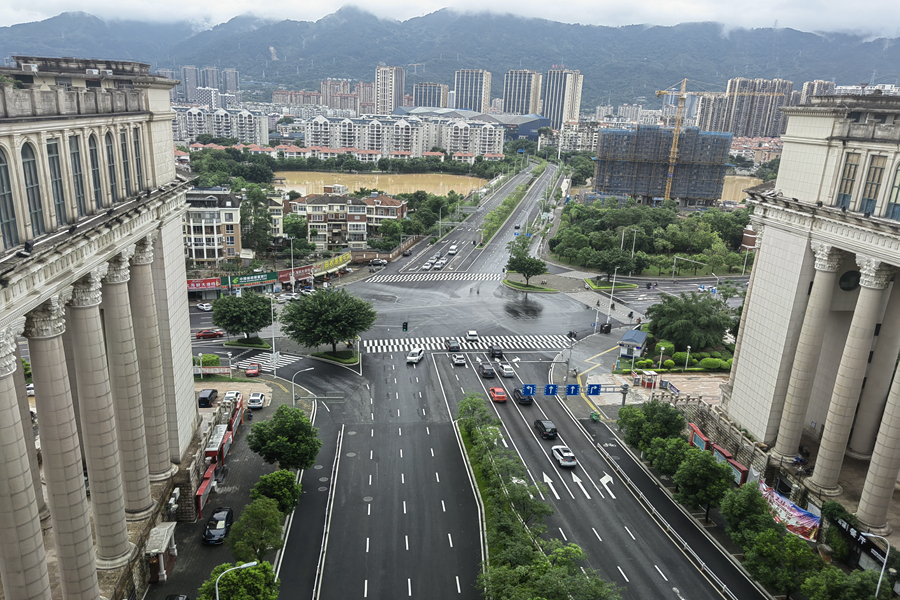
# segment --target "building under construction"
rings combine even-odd
[[[594,191],[601,194],[633,197],[644,203],[653,203],[653,199],[664,198],[669,171],[674,129],[655,126],[639,126],[635,129],[623,130],[602,130],[599,136],[595,161]],[[679,200],[682,206],[710,204],[721,197],[732,137],[732,133],[702,132],[693,126],[682,130],[679,136],[670,197]]]

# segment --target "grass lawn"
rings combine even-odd
[[[504,278],[503,283],[508,286],[522,291],[547,292],[556,292],[557,290],[550,288],[533,285],[529,284],[527,285],[523,283],[512,281]]]

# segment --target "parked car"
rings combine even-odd
[[[502,377],[511,378],[515,376],[515,372],[509,363],[502,363],[497,366],[497,369]]]
[[[314,290],[306,289],[304,289],[299,292],[302,296],[310,296],[314,294]]]
[[[211,330],[207,329],[196,332],[196,339],[211,339],[224,337],[224,332],[220,330]]]
[[[466,341],[475,342],[477,342],[479,338],[476,330],[469,330],[466,334]]]
[[[199,394],[198,403],[199,407],[211,407],[218,397],[218,390],[214,389],[203,389]]]
[[[407,250],[409,249],[403,251],[402,255],[407,257],[412,255],[412,254],[411,250]]]
[[[514,388],[513,393],[513,398],[517,403],[525,405],[531,404],[535,401],[533,396],[524,394],[521,388]]]
[[[388,263],[388,261],[384,259],[375,258],[377,259],[373,259],[369,262],[370,266],[386,266]]]
[[[256,363],[251,363],[245,371],[245,375],[249,377],[254,376],[259,376],[260,372],[260,364]]]
[[[300,299],[301,295],[298,293],[284,293],[277,297],[277,302],[282,303]]]
[[[408,354],[406,360],[407,363],[412,363],[416,364],[420,362],[424,356],[425,352],[424,348],[419,347],[411,349]]]
[[[34,383],[30,383],[26,385],[26,392],[28,396],[34,396]]]
[[[552,455],[560,467],[567,468],[572,468],[578,465],[573,452],[567,447],[562,445],[558,445],[551,448]]]
[[[534,426],[542,438],[547,439],[556,439],[557,435],[557,431],[553,422],[549,420],[539,420],[534,421]]]
[[[496,358],[503,359],[503,350],[501,347],[493,345],[489,345],[489,355],[492,359]]]
[[[455,338],[445,338],[444,343],[446,350],[451,352],[455,352],[460,350],[460,346],[459,341]]]
[[[506,393],[504,389],[500,387],[493,387],[489,389],[489,395],[492,401],[497,402],[507,402],[507,397]]]
[[[217,507],[208,519],[202,539],[203,543],[214,545],[218,545],[223,544],[232,526],[234,518],[234,513],[232,508],[228,507]]]
[[[434,260],[440,260],[442,256],[441,252],[437,252],[433,257]]]
[[[466,366],[467,362],[464,354],[451,354],[450,356],[453,366]]]
[[[435,262],[433,266],[434,271],[435,270],[439,270],[443,268],[445,264],[444,261],[440,260],[439,261]]]
[[[208,312],[212,311],[213,309],[212,304],[210,303],[200,303],[198,304],[197,305],[197,309],[201,311]]]
[[[232,400],[236,403],[242,399],[242,393],[238,391],[227,391],[224,397],[224,401]]]
[[[479,372],[482,378],[495,378],[495,372],[493,368],[490,364],[483,363],[479,365]]]
[[[263,408],[265,404],[265,399],[266,397],[264,393],[256,392],[251,393],[247,403],[248,408],[253,409]]]

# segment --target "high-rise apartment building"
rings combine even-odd
[[[454,85],[456,108],[476,111],[484,113],[488,112],[490,105],[491,72],[480,69],[463,69],[455,72],[455,81]]]
[[[736,78],[729,80],[726,92],[706,94],[702,95],[698,109],[697,123],[701,130],[708,131],[730,132],[739,137],[778,137],[783,133],[786,122],[781,111],[782,106],[790,105],[792,94],[793,82],[779,79],[772,80],[758,79]]]
[[[445,84],[426,82],[413,84],[413,105],[423,107],[446,108],[448,105],[448,100],[449,86]]]
[[[559,130],[563,123],[577,122],[579,117],[583,82],[583,76],[579,71],[562,68],[548,70],[545,82],[545,89],[543,101],[543,115],[550,119],[552,129]]]
[[[210,87],[198,87],[196,91],[196,103],[203,105],[210,109],[216,109],[220,107],[220,95],[218,89]]]
[[[829,95],[833,95],[835,92],[835,82],[822,80],[807,81],[803,85],[800,94],[800,104],[807,104],[812,96]]]
[[[175,71],[170,69],[157,69],[156,74],[162,77],[173,80],[177,79]],[[174,103],[177,99],[176,87],[169,90],[170,102]]]
[[[503,112],[513,114],[538,114],[540,109],[540,97],[542,86],[542,74],[531,70],[512,70],[504,75]]]
[[[196,66],[188,65],[181,68],[181,81],[183,97],[188,102],[194,102],[196,99],[196,90],[200,85],[200,71]]]
[[[219,90],[219,72],[217,67],[205,67],[200,70],[200,86]]]
[[[391,115],[396,108],[403,106],[403,100],[405,84],[405,72],[403,68],[398,66],[387,66],[381,65],[376,68],[375,79],[375,115]]]
[[[320,83],[320,90],[323,105],[334,108],[346,108],[343,106],[338,106],[335,102],[335,97],[339,95],[347,95],[351,94],[351,84],[349,79],[332,79],[330,78]]]
[[[238,95],[240,90],[239,79],[239,73],[233,68],[226,68],[221,71],[220,78],[221,80],[220,91],[224,93]]]
[[[357,82],[354,88],[354,93],[357,97],[357,114],[374,114],[375,110],[375,92],[374,83],[370,82]]]

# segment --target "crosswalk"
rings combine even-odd
[[[522,335],[518,336],[483,336],[477,341],[470,341],[459,340],[461,352],[480,352],[487,351],[489,345],[499,346],[506,351],[541,350],[547,350],[568,348],[571,341],[566,335]],[[369,354],[378,353],[398,352],[405,353],[413,348],[420,347],[430,351],[445,351],[444,338],[439,337],[362,340],[363,351]]]
[[[273,371],[272,352],[261,352],[248,358],[233,362],[234,368],[243,370],[248,368],[251,363],[258,363],[262,371]],[[302,357],[283,353],[279,353],[278,361],[274,361],[275,367],[280,368],[287,366],[302,359]]]
[[[375,275],[369,278],[365,281],[374,283],[399,282],[453,281],[500,281],[504,278],[502,273],[480,273],[458,272],[430,272],[426,273],[404,273],[388,275]]]

